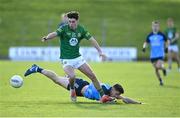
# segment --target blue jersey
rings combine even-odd
[[[150,58],[153,59],[153,58],[164,57],[164,51],[165,47],[164,49],[165,42],[167,39],[163,33],[159,32],[156,34],[152,32],[147,36],[146,42],[150,44],[151,50]]]
[[[62,22],[58,25],[58,28],[62,28],[63,26],[67,24],[68,23]]]
[[[84,93],[84,97],[92,100],[100,100],[101,97],[99,93],[92,83],[91,84],[90,83]],[[106,95],[110,95],[110,92],[112,87],[107,84],[102,83],[101,86],[103,90]]]

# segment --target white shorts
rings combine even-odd
[[[82,58],[84,57],[80,56],[79,57],[72,59],[61,59],[61,62],[63,66],[64,69],[66,66],[70,66],[76,69],[77,69],[82,65],[86,63],[86,61]]]
[[[168,51],[178,52],[179,50],[178,49],[178,45],[169,45],[168,47]]]

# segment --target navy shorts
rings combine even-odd
[[[163,62],[164,58],[165,57],[158,57],[156,58],[151,58],[151,62],[153,63],[159,60],[162,60]]]
[[[83,96],[81,92],[82,88],[87,85],[89,85],[89,82],[86,81],[82,79],[76,78],[75,81],[74,88],[75,86],[76,95],[79,96]],[[70,90],[70,85],[68,84],[67,90]]]

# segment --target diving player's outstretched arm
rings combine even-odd
[[[127,97],[119,96],[118,95],[117,99],[122,99],[123,102],[127,104],[142,104],[142,103]]]

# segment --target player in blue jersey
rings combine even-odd
[[[66,13],[62,13],[61,17],[61,21],[58,26],[58,28],[60,28],[65,25],[68,24],[68,18]]]
[[[76,77],[74,87],[75,87],[76,95],[79,97],[84,97],[88,99],[95,100],[102,102],[102,103],[111,102],[115,102],[116,99],[120,99],[125,103],[137,104],[141,104],[141,102],[136,101],[130,98],[124,97],[121,94],[125,93],[123,88],[120,84],[116,84],[112,86],[111,86],[107,84],[102,83],[100,84],[105,94],[106,95],[111,97],[104,98],[103,101],[99,101],[101,100],[102,100],[100,95],[96,88],[94,87],[93,83],[90,83],[82,79]],[[67,77],[63,77],[59,76],[54,72],[50,70],[44,69],[34,64],[33,66],[26,71],[24,75],[27,76],[33,73],[40,73],[44,75],[50,79],[55,83],[68,90],[70,90],[69,78]],[[112,100],[109,100],[110,99]]]
[[[163,62],[165,54],[163,54],[168,52],[168,48],[169,42],[165,36],[161,31],[160,33],[160,28],[159,24],[160,25],[158,21],[153,21],[152,24],[152,32],[147,36],[146,40],[143,45],[143,50],[141,51],[145,52],[146,51],[146,47],[148,43],[149,44],[151,49],[150,56],[151,61],[155,70],[156,75],[159,81],[160,81],[160,85],[163,85],[163,81],[160,75],[159,70],[162,70],[165,77],[166,75],[166,70],[164,66],[164,62]]]

